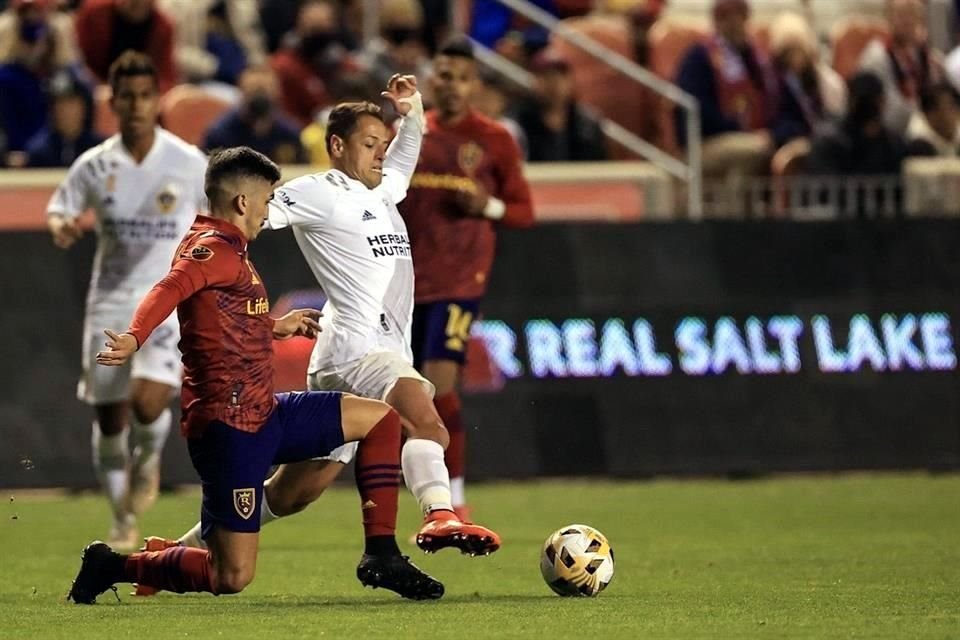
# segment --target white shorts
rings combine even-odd
[[[180,336],[178,319],[175,312],[157,328],[143,346],[134,354],[129,363],[119,367],[102,366],[96,363],[96,354],[104,349],[106,337],[103,332],[106,327],[119,332],[127,327],[133,314],[93,312],[87,315],[84,325],[83,352],[83,372],[79,381],[77,394],[79,399],[91,405],[110,404],[129,400],[130,384],[131,379],[144,379],[177,388],[181,387],[182,373],[181,355],[177,347]]]
[[[435,386],[418,372],[404,357],[394,352],[375,352],[355,362],[322,371],[308,373],[308,389],[320,391],[339,391],[353,394],[362,397],[384,401],[400,378],[409,378],[419,381],[430,398],[435,395]],[[356,441],[343,445],[332,451],[325,459],[346,464],[353,460],[357,447]]]

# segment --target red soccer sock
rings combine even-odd
[[[396,527],[398,495],[399,491],[401,422],[398,414],[392,410],[380,420],[359,444],[356,459],[356,481],[361,500],[364,531],[367,538],[382,536],[389,536],[392,540]]]
[[[127,556],[124,567],[124,581],[178,593],[193,592],[207,592],[216,594],[212,581],[212,571],[210,551],[200,549],[177,546],[160,551],[136,553]]]
[[[439,415],[444,423],[449,434],[449,444],[445,452],[444,459],[451,478],[463,478],[465,473],[465,429],[462,418],[462,407],[460,399],[457,393],[453,391],[438,397],[433,400]]]

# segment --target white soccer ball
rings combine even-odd
[[[547,538],[542,549],[540,563],[542,575],[548,586],[557,594],[563,596],[596,596],[608,586],[614,575],[614,553],[606,537],[599,531],[589,526],[580,524],[571,524],[556,531]]]

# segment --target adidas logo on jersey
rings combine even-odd
[[[365,209],[362,217],[360,221],[364,221],[375,220],[376,218],[372,213]]]

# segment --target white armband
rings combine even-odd
[[[503,218],[506,211],[506,204],[501,200],[492,196],[490,196],[483,212],[484,217],[493,220],[499,220]]]

